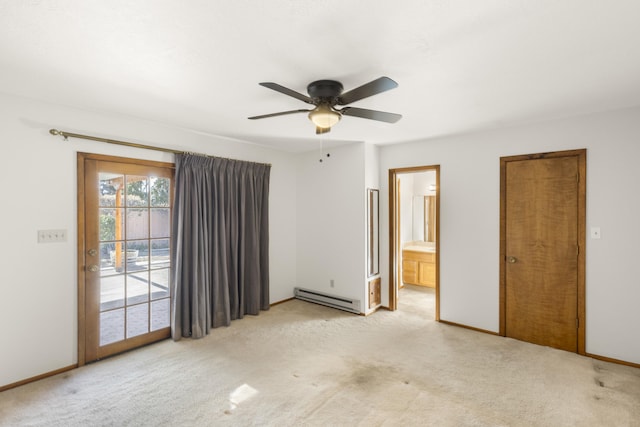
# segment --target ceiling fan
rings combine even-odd
[[[308,96],[272,82],[261,82],[260,85],[292,97],[316,107],[312,109],[299,109],[249,117],[250,120],[307,112],[309,119],[316,125],[316,134],[321,134],[329,132],[332,126],[339,122],[343,116],[351,116],[392,123],[397,122],[403,116],[399,114],[346,106],[352,103],[397,87],[399,85],[393,80],[384,76],[344,93],[343,86],[340,82],[332,80],[320,80],[310,83],[307,87]],[[336,106],[345,106],[340,109]]]

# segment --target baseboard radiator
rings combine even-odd
[[[344,297],[341,297],[296,287],[294,290],[294,294],[295,298],[323,305],[342,310],[357,314],[360,314],[360,301]]]

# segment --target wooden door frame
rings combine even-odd
[[[517,161],[569,157],[577,157],[579,174],[578,183],[578,247],[579,245],[577,272],[577,313],[578,317],[577,346],[577,354],[586,355],[585,344],[586,330],[585,307],[585,277],[586,243],[586,161],[587,149],[572,150],[502,157],[500,159],[500,232],[499,275],[500,279],[499,290],[499,335],[506,336],[506,166],[508,162]]]
[[[388,309],[392,311],[397,310],[398,300],[398,287],[399,287],[397,270],[399,243],[399,222],[397,216],[398,206],[396,186],[398,175],[410,173],[418,173],[422,172],[435,171],[436,175],[436,203],[435,210],[436,216],[435,233],[437,237],[435,242],[436,254],[435,261],[436,269],[435,292],[435,320],[440,321],[440,239],[440,165],[432,165],[430,166],[422,166],[403,168],[389,169],[389,298]]]
[[[85,180],[85,161],[90,160],[132,164],[152,167],[171,168],[176,166],[172,163],[137,159],[97,154],[90,153],[78,152],[77,155],[77,278],[78,282],[77,299],[78,320],[77,341],[78,367],[87,364],[86,355],[86,291],[85,287],[86,253],[87,249],[85,245],[86,211],[85,200],[86,195]]]

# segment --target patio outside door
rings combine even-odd
[[[170,164],[79,153],[78,158],[79,176],[79,263],[79,365],[169,337],[170,333],[170,246],[172,184],[173,170]]]

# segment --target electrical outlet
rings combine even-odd
[[[58,229],[56,230],[38,230],[38,243],[66,242],[67,238],[67,230],[63,229]]]
[[[333,289],[334,285],[334,279],[330,279],[330,287],[332,287]]]

